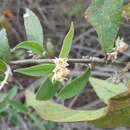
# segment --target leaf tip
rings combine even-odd
[[[71,23],[70,30],[72,30],[74,33],[74,22],[72,21]]]

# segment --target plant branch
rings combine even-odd
[[[9,65],[7,65],[7,68],[5,72],[5,76],[3,80],[0,84],[0,91],[8,82],[8,80],[11,74],[12,74],[11,69]]]
[[[128,64],[126,62],[114,61],[115,62],[109,61],[108,62],[105,58],[91,57],[87,57],[89,58],[74,59],[68,59],[68,63],[80,63],[93,64],[91,63],[98,64],[113,64],[124,65]],[[34,64],[41,64],[50,63],[54,63],[54,60],[56,59],[24,59],[26,60],[11,61],[11,63],[9,64],[14,65],[19,65]]]

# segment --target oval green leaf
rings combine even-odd
[[[103,80],[95,78],[90,78],[90,82],[95,91],[97,95],[101,100],[107,104],[108,104],[109,99],[123,92],[127,91],[127,87],[123,84],[122,83],[118,84],[114,84],[107,80]]]
[[[53,70],[55,66],[54,64],[40,64],[42,65],[37,65],[25,68],[21,68],[14,71],[25,75],[39,77],[43,76],[47,76],[51,73],[52,73]]]
[[[129,119],[130,112],[130,108],[129,106],[130,102],[130,98],[127,102],[127,106],[124,107],[120,109],[112,111],[111,110],[109,107],[110,106],[106,107],[95,110],[85,110],[87,111],[79,110],[74,110],[67,108],[62,105],[57,104],[51,101],[37,101],[34,94],[31,92],[27,91],[26,94],[26,101],[28,106],[30,106],[35,109],[35,110],[39,116],[43,119],[51,121],[60,122],[87,122],[96,125],[96,127],[105,128],[112,128],[127,127],[129,126],[130,118]],[[123,99],[126,100],[128,99]]]
[[[57,81],[52,82],[51,78],[49,77],[48,77],[41,86],[38,90],[36,94],[36,99],[39,100],[48,100],[54,97],[59,88],[59,82]]]
[[[98,34],[99,41],[103,50],[106,52],[111,52],[114,46],[115,41],[116,39],[120,24],[121,24],[122,18],[123,4],[123,0],[92,0],[92,4],[90,6],[87,10],[85,14],[85,16],[88,22],[93,25],[93,26]]]
[[[45,51],[41,45],[36,41],[24,41],[22,42],[15,47],[15,49],[26,49],[30,51],[35,54],[42,56],[43,56],[43,52]]]
[[[67,85],[65,86],[63,90],[61,90],[61,92],[57,95],[63,99],[67,99],[77,95],[81,93],[86,85],[89,79],[91,72],[90,68],[88,68],[82,75],[77,78],[73,80]]]
[[[30,40],[38,41],[38,42],[43,48],[43,33],[42,26],[38,18],[30,9],[26,9],[26,12],[24,16],[25,30],[26,28],[27,39]]]
[[[106,108],[101,109],[97,110],[90,111],[86,111],[72,110],[61,105],[59,105],[50,101],[40,101],[36,100],[35,95],[31,92],[27,91],[26,94],[26,98],[27,104],[28,106],[32,106],[40,116],[41,117],[46,120],[54,121],[59,122],[76,122],[81,121],[94,120],[101,117],[105,114],[105,110]]]

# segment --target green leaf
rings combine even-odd
[[[26,28],[27,39],[30,40],[38,41],[38,42],[43,48],[43,33],[42,26],[38,18],[30,9],[26,9],[26,14],[24,16],[25,30]]]
[[[0,105],[0,117],[3,112],[7,112],[8,106],[8,104],[4,102],[1,102]]]
[[[111,52],[114,46],[115,40],[116,39],[120,24],[121,24],[122,18],[123,4],[123,0],[92,0],[92,4],[90,6],[87,10],[85,14],[86,19],[93,25],[96,30],[98,34],[99,41],[103,50],[106,52]]]
[[[9,115],[8,116],[9,121],[11,125],[16,126],[18,124],[18,120],[17,116],[18,118],[18,113],[14,112],[8,112]]]
[[[90,78],[90,82],[96,93],[101,100],[107,104],[108,104],[109,99],[123,92],[127,91],[127,89],[124,84],[120,83],[121,84],[114,84],[107,80],[103,80],[95,78]]]
[[[38,77],[50,75],[48,74],[52,73],[53,70],[55,66],[54,64],[40,64],[42,65],[37,65],[25,68],[21,68],[14,71],[16,72],[27,75],[32,76]]]
[[[2,60],[0,58],[0,75],[2,72],[3,74],[6,69],[6,63]]]
[[[22,49],[26,49],[32,51],[32,53],[42,56],[43,56],[44,49],[43,48],[37,41],[25,41],[23,42],[22,42],[15,47],[15,49],[20,49],[18,48]]]
[[[28,111],[24,104],[23,104],[20,102],[12,100],[10,100],[8,101],[10,105],[14,107],[18,112],[20,112],[24,113]]]
[[[109,100],[109,104],[108,105],[110,110],[113,111],[117,111],[121,109],[123,109],[129,106],[130,99],[130,95],[129,91],[125,91],[125,92],[119,94],[113,97]]]
[[[0,73],[0,84],[4,79],[5,75],[2,73]]]
[[[29,116],[33,121],[37,127],[41,130],[46,130],[46,129],[43,122],[35,115],[33,113],[29,113]]]
[[[61,92],[57,95],[63,99],[71,98],[72,97],[77,95],[81,93],[86,85],[89,79],[91,72],[90,68],[86,70],[85,73],[84,73],[77,78],[73,80],[67,85],[65,86],[63,90],[61,90]]]
[[[10,60],[10,56],[11,56],[10,52],[10,48],[8,42],[7,36],[5,31],[3,28],[0,32],[0,59],[1,59],[6,62],[8,63]]]
[[[7,95],[6,91],[5,93],[3,92],[1,92],[0,95],[0,103],[4,102]]]
[[[52,82],[50,77],[48,77],[41,86],[38,90],[36,94],[36,99],[39,100],[48,100],[54,97],[56,93],[58,90],[59,86],[59,82],[57,81]]]
[[[8,92],[6,97],[5,100],[10,100],[14,98],[16,96],[17,92],[17,87],[12,87],[14,88],[11,88]]]
[[[17,88],[15,87],[13,87],[13,88],[8,91],[9,92],[4,93],[0,93],[0,113],[3,112],[7,112],[7,110],[9,107],[8,103],[9,105],[8,101],[11,100],[16,96],[17,92]]]
[[[27,91],[26,93],[26,97],[27,105],[30,106],[35,109],[35,110],[40,117],[46,120],[58,122],[79,122],[86,122],[91,123],[96,125],[96,127],[105,128],[111,128],[128,127],[129,125],[130,119],[129,114],[130,116],[130,98],[125,98],[122,100],[122,104],[124,102],[128,104],[124,106],[126,107],[122,107],[118,109],[111,110],[110,106],[101,108],[96,110],[85,110],[87,111],[79,110],[73,110],[65,107],[61,105],[55,103],[51,101],[37,101],[34,94],[31,92]],[[120,107],[122,105],[121,103]],[[111,103],[110,105],[112,105]]]
[[[31,92],[27,91],[26,93],[26,97],[27,105],[33,107],[36,111],[40,117],[46,120],[54,121],[59,122],[70,122],[87,121],[94,120],[103,116],[105,113],[106,108],[100,109],[98,110],[88,111],[72,110],[61,105],[54,103],[50,101],[40,101],[36,100],[35,95]]]
[[[116,128],[123,127],[127,127],[129,126],[130,118],[129,119],[130,111],[130,94],[127,90],[126,92],[124,92],[113,97],[109,100],[108,108],[108,112],[106,116],[103,117],[99,120],[92,122],[95,123],[96,126],[101,127],[114,128],[118,127]]]
[[[67,58],[69,54],[72,44],[72,42],[74,34],[74,26],[72,21],[70,29],[65,38],[63,42],[62,48],[59,56],[61,58]]]

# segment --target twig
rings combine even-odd
[[[73,106],[76,102],[79,96],[75,96],[77,97],[74,97],[72,101],[69,103],[68,107],[70,108],[74,107]]]
[[[7,65],[7,68],[5,72],[5,76],[3,80],[0,84],[0,91],[5,85],[6,83],[7,85],[8,80],[10,75],[12,74],[11,69],[9,65]]]
[[[71,63],[81,63],[92,64],[90,63],[99,64],[113,64],[124,65],[128,64],[126,62],[114,61],[115,62],[109,61],[108,62],[105,58],[91,57],[87,57],[89,58],[74,59],[68,59],[68,62]],[[24,59],[26,60],[11,61],[11,63],[9,64],[14,65],[19,65],[34,64],[41,64],[50,63],[54,63],[54,60],[56,59]]]

